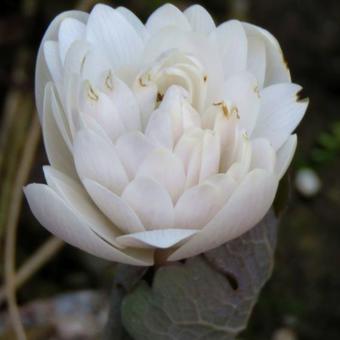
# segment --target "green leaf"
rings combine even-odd
[[[260,291],[272,272],[274,250],[276,241],[277,221],[272,210],[258,225],[245,235],[205,254],[190,259],[183,263],[175,263],[159,268],[155,273],[151,288],[145,281],[141,281],[132,291],[123,298],[121,313],[123,325],[127,331],[134,340],[222,340],[234,339],[236,335],[246,328],[249,317]]]

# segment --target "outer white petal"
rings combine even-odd
[[[297,144],[297,138],[296,134],[292,135],[288,138],[288,139],[283,145],[277,152],[277,157],[275,169],[275,173],[276,173],[279,179],[281,179],[287,170],[294,156]]]
[[[86,36],[89,42],[98,48],[101,53],[107,54],[114,69],[117,69],[123,66],[136,65],[138,62],[143,49],[143,43],[139,35],[135,30],[121,14],[109,6],[98,4],[93,9],[89,17],[86,29]]]
[[[113,144],[109,141],[89,130],[81,130],[76,136],[74,144],[74,158],[78,174],[81,179],[88,178],[98,182],[112,191],[119,195],[128,183],[128,178],[124,168],[117,154],[117,152]]]
[[[63,64],[64,63],[65,57],[69,48],[74,41],[83,39],[85,36],[85,24],[76,19],[72,18],[67,18],[63,20],[60,26],[58,34],[59,50],[60,58]]]
[[[226,81],[223,88],[223,98],[231,102],[236,105],[240,119],[240,126],[245,129],[249,136],[250,136],[255,126],[259,112],[260,106],[260,101],[259,92],[257,81],[255,77],[251,74],[247,72],[242,72],[242,73],[229,77]]]
[[[265,30],[261,28],[251,24],[247,23],[242,23],[248,37],[256,37],[260,38],[264,42],[266,50],[266,74],[265,79],[264,86],[268,86],[277,83],[290,82],[291,80],[290,73],[285,62],[282,51],[278,42],[272,34]]]
[[[63,109],[60,105],[56,95],[56,91],[54,86],[52,82],[46,84],[45,92],[45,96],[46,96],[45,100],[49,102],[52,110],[53,116],[58,127],[59,131],[63,138],[68,148],[72,153],[72,136],[70,128],[68,119]]]
[[[62,80],[63,72],[62,64],[59,53],[59,46],[58,42],[52,41],[45,41],[45,42],[43,46],[44,56],[46,64],[52,79],[56,86],[59,92],[60,92]]]
[[[184,11],[184,13],[188,20],[191,26],[193,31],[203,34],[208,34],[216,28],[214,21],[211,16],[205,8],[200,5],[193,5]]]
[[[176,204],[175,209],[175,221],[174,225],[178,228],[191,229],[200,229],[208,223],[222,207],[222,198],[218,189],[213,184],[205,183],[191,188],[185,191]]]
[[[166,149],[158,149],[150,153],[142,163],[138,169],[136,177],[142,176],[143,177],[150,177],[162,185],[170,194],[173,200],[176,201],[179,196],[183,192],[185,181],[185,172],[183,164],[179,158],[170,151]]]
[[[31,184],[25,187],[24,191],[30,207],[34,215],[42,225],[52,233],[74,246],[92,254],[108,260],[121,262],[132,265],[142,265],[147,266],[153,264],[153,256],[152,252],[143,252],[139,250],[127,250],[123,252],[114,247],[106,240],[96,234],[90,221],[86,220],[86,218],[77,214],[55,191],[46,185],[40,184]]]
[[[87,191],[95,203],[99,208],[120,230],[125,233],[130,233],[137,232],[145,230],[143,225],[138,217],[134,211],[118,196],[109,190],[98,183],[94,181],[88,179],[84,179],[84,184]]]
[[[79,182],[74,180],[61,172],[49,166],[44,166],[44,173],[47,183],[65,202],[77,214],[91,223],[91,229],[98,235],[116,247],[120,247],[115,240],[120,234],[119,230],[114,227],[97,208],[93,203],[87,193]]]
[[[194,235],[198,231],[193,229],[162,229],[160,230],[151,230],[120,236],[117,240],[120,244],[127,247],[144,248],[156,248],[165,249],[174,246],[178,245],[184,242]]]
[[[143,41],[145,41],[149,38],[149,34],[144,25],[138,17],[132,12],[128,9],[124,7],[119,7],[115,9],[117,11],[122,15],[123,15],[125,19],[129,22],[131,26],[133,26],[136,31],[140,36]]]
[[[300,122],[305,114],[308,104],[308,100],[298,101],[297,93],[301,90],[301,87],[297,85],[289,83],[278,84],[265,88],[261,93],[261,105],[259,117],[252,137],[263,137],[268,139],[276,150],[280,148]]]
[[[268,140],[263,138],[258,138],[251,141],[252,147],[252,157],[251,162],[250,169],[255,169],[257,168],[266,170],[273,173],[276,162],[276,153]]]
[[[171,4],[165,4],[157,9],[148,19],[146,23],[146,27],[149,32],[153,34],[168,26],[174,26],[182,30],[187,31],[191,29],[189,22],[185,16],[178,8]]]
[[[134,178],[138,169],[140,165],[155,147],[145,136],[140,131],[136,132],[131,132],[124,135],[119,138],[116,143],[116,149],[119,156],[123,164],[130,179]]]
[[[173,227],[174,216],[173,207],[170,195],[168,193],[161,185],[151,178],[143,177],[138,177],[127,186],[122,195],[122,199],[136,212],[146,229],[165,229]]]
[[[248,52],[247,65],[247,69],[250,73],[254,74],[257,79],[258,83],[260,89],[263,88],[266,72],[266,49],[265,44],[262,39],[256,36],[249,36],[248,39]]]
[[[277,188],[277,181],[275,177],[264,170],[257,169],[249,173],[234,192],[223,208],[219,212],[203,229],[177,250],[167,259],[171,261],[176,261],[187,257],[191,257],[219,246],[241,235],[259,222],[269,209],[274,199]]]
[[[56,121],[53,114],[51,86],[46,86],[44,98],[43,114],[42,119],[42,128],[44,144],[48,159],[50,164],[55,168],[65,173],[71,177],[76,178],[77,176],[75,168],[72,154],[67,146]]]
[[[44,55],[44,45],[47,40],[53,40],[57,41],[58,37],[58,33],[60,24],[64,19],[69,18],[74,18],[84,23],[87,21],[88,15],[87,13],[80,11],[66,11],[57,16],[51,23],[46,31],[39,48],[36,65],[35,82],[35,91],[36,103],[38,111],[40,118],[43,114],[43,98],[44,90],[46,83],[51,80],[51,76],[48,69]]]
[[[234,74],[241,72],[246,70],[247,62],[247,37],[242,25],[239,21],[235,20],[231,20],[224,23],[217,27],[217,28],[212,34],[212,39],[216,39],[216,43],[219,48],[220,56],[223,66],[225,79]]]

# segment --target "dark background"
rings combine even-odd
[[[323,339],[340,340],[340,135],[340,0],[318,0],[211,0],[198,2],[206,7],[218,23],[233,17],[248,21],[267,29],[277,37],[286,56],[293,80],[304,87],[304,94],[311,99],[308,111],[298,130],[299,142],[298,149],[291,171],[292,186],[290,203],[281,224],[274,272],[272,278],[263,291],[251,319],[248,330],[242,335],[242,339],[271,339],[278,329],[287,329],[286,339],[318,340]],[[41,37],[49,22],[57,13],[75,7],[78,3],[69,0],[47,1],[21,1],[1,0],[0,20],[0,115],[5,111],[10,91],[17,90],[32,99],[32,92],[35,56]],[[38,298],[47,298],[58,293],[88,288],[103,288],[110,280],[111,268],[109,264],[103,263],[67,246],[18,292],[19,303],[23,304]],[[33,218],[25,203],[20,218],[17,251],[17,263],[22,263],[49,235]],[[295,173],[303,166],[311,167],[320,177],[322,184],[320,192],[311,198],[306,198],[295,191],[294,180]],[[164,1],[129,0],[109,2],[114,6],[122,5],[128,7],[144,20],[156,8]],[[42,180],[41,165],[47,163],[41,145],[29,182]],[[182,10],[193,3],[189,1],[173,1]],[[4,167],[0,173],[0,185],[4,184]],[[15,118],[18,123],[23,119],[19,109]],[[0,259],[2,267],[2,250]]]

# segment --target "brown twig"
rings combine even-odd
[[[22,158],[20,162],[17,175],[10,206],[9,207],[5,241],[5,251],[4,255],[5,271],[5,280],[6,294],[11,321],[14,329],[19,340],[26,339],[25,333],[21,321],[16,301],[15,290],[15,261],[16,245],[17,225],[22,203],[22,188],[26,182],[29,174],[39,140],[40,136],[40,127],[37,115],[34,115],[23,152]]]
[[[24,264],[20,267],[16,274],[14,278],[14,289],[18,289],[24,284],[42,267],[61,249],[65,242],[53,236],[51,236]],[[0,305],[5,301],[6,297],[6,291],[5,287],[0,287]]]

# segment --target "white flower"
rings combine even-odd
[[[280,180],[290,163],[298,140],[292,133],[305,113],[307,102],[297,100],[301,87],[292,83],[278,43],[272,35],[261,28],[234,20],[228,21],[217,27],[206,10],[197,4],[183,12],[168,4],[155,11],[145,25],[131,12],[125,8],[113,9],[104,5],[97,5],[90,14],[77,11],[64,12],[52,22],[45,35],[39,51],[36,73],[36,100],[42,126],[45,146],[50,165],[43,168],[47,184],[31,184],[24,188],[29,204],[35,216],[49,231],[73,245],[105,259],[136,265],[153,265],[155,249],[167,249],[168,261],[179,260],[207,251],[243,234],[260,221],[272,204]]]

